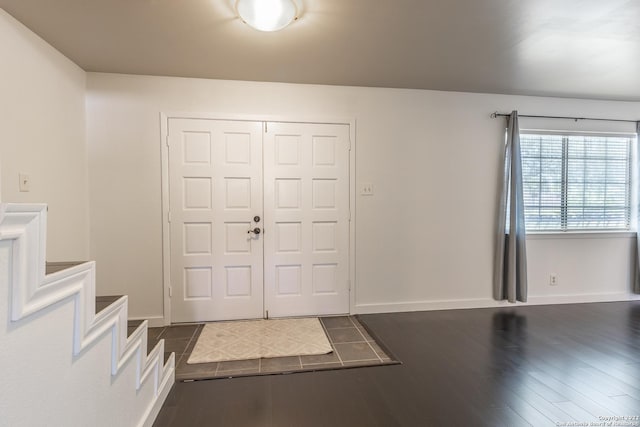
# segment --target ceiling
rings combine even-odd
[[[0,6],[87,71],[242,80],[442,90],[640,101],[640,0],[296,0],[300,10],[300,19],[280,32],[264,33],[252,29],[237,18],[233,0],[0,0]]]

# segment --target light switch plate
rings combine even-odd
[[[20,173],[19,176],[19,191],[22,192],[29,192],[31,183],[29,175]]]

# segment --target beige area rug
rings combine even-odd
[[[318,355],[330,353],[332,349],[324,330],[318,318],[303,318],[299,319],[279,319],[223,322],[210,323],[205,325],[187,362],[191,364],[279,357],[305,355]]]

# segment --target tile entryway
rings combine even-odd
[[[377,342],[355,316],[339,316],[335,317],[321,317],[320,320],[334,352],[328,354],[311,356],[295,356],[237,361],[218,362],[188,365],[187,361],[205,323],[178,325],[164,327],[148,328],[148,349],[153,349],[160,339],[165,339],[165,362],[172,352],[176,354],[176,380],[183,381],[296,372],[401,364],[391,353]],[[122,296],[97,296],[96,301],[96,313],[117,300]],[[127,333],[131,334],[144,320],[129,320]],[[66,269],[69,263],[64,263]],[[48,270],[54,266],[48,265]]]
[[[349,316],[320,318],[333,349],[332,353],[314,356],[293,356],[276,358],[194,364],[190,365],[186,363],[202,329],[205,324],[177,325],[161,328],[149,328],[149,349],[160,339],[165,339],[165,357],[172,352],[176,352],[176,380],[182,381],[268,374],[348,368],[355,367],[395,364],[400,363],[380,346],[355,317]]]

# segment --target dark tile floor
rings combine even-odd
[[[165,339],[165,362],[172,352],[176,354],[176,380],[187,380],[220,378],[289,372],[322,370],[364,366],[398,364],[388,351],[383,349],[354,316],[340,316],[319,318],[334,351],[325,355],[285,357],[209,363],[191,365],[187,363],[189,357],[205,324],[174,325],[167,327],[149,328],[147,347],[150,351],[161,339]],[[45,274],[51,274],[80,264],[85,261],[70,261],[68,262],[46,262]],[[121,297],[119,294],[114,296],[97,296],[95,309],[97,314]],[[142,320],[133,320],[128,322],[128,334],[132,333],[142,322]]]
[[[160,339],[165,339],[165,354],[166,358],[172,352],[176,352],[176,379],[180,381],[200,379],[223,378],[275,373],[337,369],[348,367],[399,364],[371,336],[355,317],[349,316],[320,318],[334,351],[330,354],[310,356],[299,356],[194,364],[188,365],[187,361],[205,324],[181,325],[149,329],[149,349]]]
[[[176,354],[176,380],[181,381],[295,372],[348,368],[366,366],[400,364],[388,350],[383,349],[354,316],[339,316],[320,318],[322,324],[333,350],[331,353],[322,355],[284,357],[195,364],[187,364],[190,355],[205,324],[174,325],[166,327],[149,328],[147,346],[149,351],[163,338],[165,343],[165,362],[172,352]],[[96,313],[117,300],[122,296],[97,296],[96,301]],[[128,325],[128,334],[132,333],[142,322],[142,320],[129,320]]]

